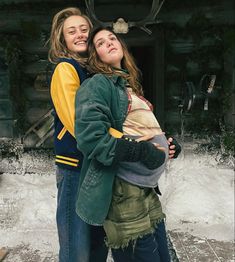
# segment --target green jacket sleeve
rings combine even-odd
[[[79,90],[77,91],[75,101],[75,136],[79,150],[89,159],[95,159],[104,165],[108,166],[112,164],[114,158],[116,143],[116,139],[110,135],[108,131],[114,122],[110,103],[111,103],[112,87],[110,84],[108,79],[101,75],[96,75],[91,78],[84,81]]]

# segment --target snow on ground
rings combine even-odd
[[[55,217],[54,217],[56,202],[56,190],[54,180],[54,176],[30,174],[21,175],[17,174],[10,174],[6,173],[1,175],[0,186],[0,209],[2,209],[0,214],[1,226],[0,233],[1,237],[0,242],[0,246],[15,246],[23,242],[33,243],[37,249],[50,250],[51,248],[48,242],[56,237]]]
[[[187,232],[193,235],[210,239],[215,239],[221,241],[234,241],[234,171],[232,167],[229,168],[219,164],[216,160],[216,155],[208,155],[208,153],[200,154],[196,154],[189,148],[185,147],[185,149],[178,159],[170,162],[166,174],[160,179],[160,188],[162,188],[163,194],[161,201],[167,217],[167,226],[169,230],[173,230],[181,232]]]
[[[9,253],[10,259],[6,258],[7,261],[17,262],[40,261],[54,262],[58,252],[58,242],[55,219],[56,201],[56,192],[54,162],[52,156],[46,152],[31,152],[29,153],[24,153],[18,161],[15,157],[5,158],[0,161],[0,172],[4,174],[0,174],[0,247],[14,248]],[[48,258],[43,261],[41,257]]]
[[[180,157],[176,160],[170,160],[167,171],[160,181],[160,188],[163,194],[161,198],[163,207],[167,216],[167,228],[172,231],[187,232],[193,235],[204,238],[226,241],[234,241],[234,171],[231,167],[219,165],[215,157],[206,153],[202,153],[196,154],[190,144],[184,144],[184,149]],[[48,259],[41,260],[36,258],[32,261],[54,261],[58,250],[58,243],[55,220],[56,200],[56,191],[53,158],[45,153],[37,154],[28,152],[22,155],[18,161],[15,157],[0,160],[0,181],[0,247],[13,247],[30,244],[30,248],[45,254]],[[24,258],[25,259],[16,261],[31,261]]]

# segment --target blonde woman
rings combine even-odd
[[[74,137],[74,125],[75,115],[74,102],[76,92],[80,85],[87,77],[87,70],[84,68],[87,61],[87,43],[88,35],[92,26],[89,18],[82,14],[78,8],[71,7],[62,10],[55,15],[53,19],[50,39],[49,60],[56,65],[51,78],[51,84],[50,88],[52,103],[53,101],[55,119],[54,124],[55,129],[54,136],[54,140],[56,171],[58,193],[57,198],[57,211],[56,215],[59,241],[60,246],[59,253],[59,262],[85,262],[92,261],[92,254],[97,258],[96,251],[101,255],[98,259],[100,261],[106,261],[107,251],[103,243],[103,233],[102,228],[92,227],[88,225],[79,218],[75,211],[75,204],[80,174],[83,158],[82,154],[77,148],[76,140]],[[91,233],[93,241],[91,241]]]

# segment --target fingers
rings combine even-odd
[[[167,141],[170,146],[170,143],[172,143],[173,139],[172,137],[169,137]]]
[[[169,137],[167,141],[169,146],[169,156],[168,154],[169,159],[175,158],[174,157],[174,155],[176,151],[175,150],[176,146],[174,144],[170,144],[173,142],[173,138],[171,137]]]
[[[172,158],[174,158],[175,150],[169,150],[169,155],[167,156],[171,159]]]

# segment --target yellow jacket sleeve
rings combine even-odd
[[[51,82],[51,97],[57,114],[60,120],[63,124],[66,129],[70,134],[74,136],[75,114],[75,98],[76,92],[80,85],[80,80],[76,70],[72,65],[66,62],[62,62],[57,65],[53,74]]]

